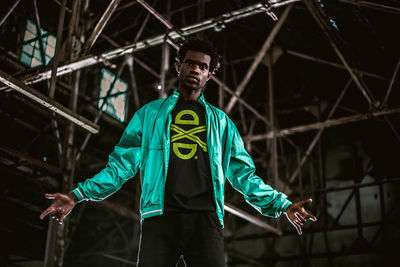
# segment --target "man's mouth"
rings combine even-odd
[[[196,77],[192,76],[188,76],[187,79],[191,81],[194,81],[199,82],[199,79]]]

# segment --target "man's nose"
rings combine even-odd
[[[190,70],[192,74],[199,74],[200,73],[200,69],[198,65],[196,64],[194,64],[191,68]]]

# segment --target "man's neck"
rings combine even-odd
[[[196,90],[188,88],[185,88],[180,86],[178,87],[178,91],[181,95],[181,98],[184,100],[192,100],[197,101],[198,99],[201,95],[201,90]]]

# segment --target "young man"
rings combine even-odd
[[[92,178],[78,184],[77,188],[69,194],[46,194],[47,199],[55,199],[52,205],[41,214],[41,219],[49,214],[61,223],[77,202],[84,200],[100,201],[115,192],[140,169],[142,190],[140,205],[142,224],[140,245],[138,259],[138,267],[174,266],[182,254],[188,266],[224,266],[224,242],[222,233],[224,210],[224,186],[226,177],[234,188],[243,194],[246,201],[263,214],[270,217],[279,217],[283,212],[301,235],[301,227],[307,219],[317,220],[303,208],[311,199],[292,204],[284,194],[278,192],[265,183],[255,173],[254,163],[244,148],[243,142],[234,124],[225,113],[205,101],[202,91],[218,65],[219,57],[214,47],[207,41],[193,38],[187,40],[180,48],[175,66],[179,76],[179,86],[170,97],[150,102],[135,113],[115,149],[110,155],[108,165]]]

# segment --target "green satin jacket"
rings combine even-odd
[[[179,92],[175,90],[172,95],[164,99],[158,99],[147,104],[137,111],[129,123],[114,151],[110,154],[107,166],[93,177],[78,184],[74,192],[79,201],[86,200],[100,201],[117,191],[127,180],[135,175],[140,168],[140,173],[142,188],[140,203],[141,219],[163,214],[164,206],[164,193],[169,161],[170,149],[170,138],[171,112],[174,108],[179,98]],[[206,102],[203,93],[197,101],[205,107],[207,134],[207,146],[209,155],[212,181],[217,214],[223,227],[224,205],[224,185],[227,178],[234,188],[242,194],[247,202],[265,216],[278,217],[284,212],[291,203],[284,194],[276,191],[255,174],[255,167],[251,158],[244,148],[244,144],[236,127],[224,112]]]

